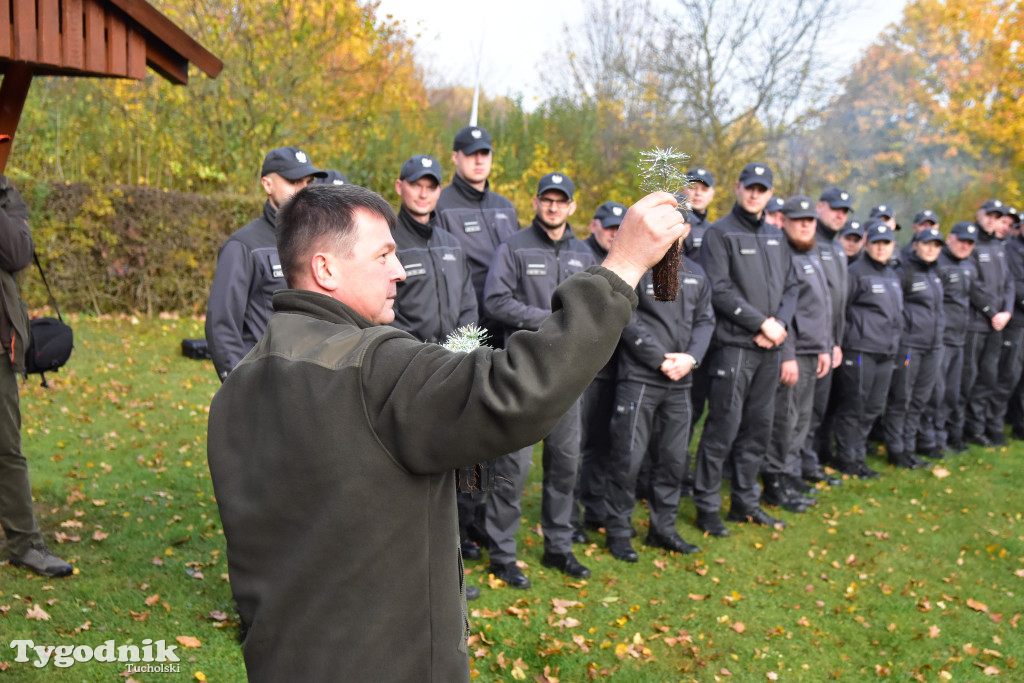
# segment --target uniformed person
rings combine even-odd
[[[690,381],[692,372],[704,357],[715,326],[708,281],[701,267],[684,255],[679,264],[679,287],[675,301],[655,301],[653,273],[649,271],[643,276],[637,288],[639,304],[630,323],[622,333],[614,411],[610,428],[612,438],[607,485],[607,547],[614,558],[627,562],[637,562],[638,556],[630,542],[637,476],[646,453],[652,456],[648,500],[650,522],[646,545],[682,553],[700,552],[700,548],[684,540],[676,529],[682,476],[689,467],[688,440],[692,415],[690,400]]]
[[[683,244],[683,250],[685,254],[695,261],[699,259],[700,249],[703,242],[703,237],[711,222],[708,218],[708,210],[715,196],[715,177],[711,171],[702,167],[693,167],[686,172],[686,176],[692,184],[685,192],[685,196],[691,206],[686,212],[690,231]]]
[[[601,370],[581,398],[581,454],[577,501],[582,510],[582,520],[575,520],[577,537],[587,529],[596,531],[604,527],[607,515],[606,502],[606,492],[608,457],[611,438],[609,428],[614,406],[615,385],[618,363],[617,352]],[[612,201],[606,201],[598,207],[589,225],[591,234],[584,242],[592,251],[597,262],[601,263],[606,257],[627,209],[625,205]]]
[[[978,232],[977,227],[971,222],[963,221],[954,224],[936,262],[936,269],[942,281],[945,324],[942,337],[943,349],[940,369],[928,408],[923,414],[918,440],[918,451],[933,459],[943,459],[947,451],[958,453],[966,450],[963,440],[964,407],[961,403],[961,377],[963,372],[964,354],[970,311],[970,293],[977,271],[969,257],[974,247]]]
[[[945,321],[942,284],[936,261],[944,245],[944,238],[936,227],[919,230],[913,238],[913,252],[902,260],[896,270],[900,278],[903,294],[903,310],[902,333],[889,393],[884,430],[889,463],[898,467],[914,469],[927,465],[918,456],[917,436],[922,416],[933,393],[942,358]]]
[[[774,408],[774,390],[779,380],[780,360],[779,348],[785,339],[795,303],[795,284],[789,279],[790,256],[781,230],[764,222],[764,210],[772,195],[773,171],[764,163],[750,163],[742,170],[734,188],[736,202],[729,214],[709,227],[702,246],[701,263],[710,282],[716,325],[708,363],[710,382],[707,417],[698,449],[694,499],[698,511],[697,524],[704,531],[717,537],[730,534],[720,516],[723,467],[731,452],[733,457],[732,500],[728,520],[775,526],[782,524],[761,509],[758,478],[764,454],[764,444],[770,437]]]
[[[476,294],[480,326],[487,330],[489,344],[496,347],[503,344],[504,332],[500,325],[488,316],[483,301],[485,280],[495,251],[502,240],[518,231],[520,227],[515,209],[509,200],[491,190],[489,180],[493,158],[492,139],[488,131],[477,126],[466,126],[454,136],[452,158],[455,170],[451,183],[442,189],[436,208],[440,227],[458,239],[469,264],[474,290]],[[479,555],[478,542],[487,542],[482,528],[483,504],[484,495],[478,492],[460,492],[457,497],[463,551],[470,556]]]
[[[339,171],[332,169],[325,169],[325,176],[315,178],[313,182],[316,184],[336,185],[335,186],[350,184],[350,182],[346,176]]]
[[[893,229],[879,220],[872,220],[866,226],[864,255],[849,267],[846,316],[847,324],[842,346],[843,360],[837,375],[839,398],[835,419],[836,448],[832,465],[840,472],[861,478],[873,478],[880,475],[865,463],[868,434],[874,421],[882,413],[892,377],[894,359],[898,350],[901,333],[903,309],[902,290],[899,278],[889,263],[895,247]]]
[[[574,183],[564,173],[548,173],[540,179],[533,202],[535,217],[529,227],[508,237],[497,249],[486,280],[484,303],[487,314],[502,324],[507,337],[519,330],[536,330],[551,313],[551,297],[556,287],[570,276],[596,263],[593,251],[574,235],[567,219],[575,212]],[[580,415],[578,402],[572,406],[543,440],[543,470],[541,522],[544,538],[542,564],[576,578],[590,577],[590,571],[577,560],[572,551],[574,493],[580,449]],[[531,584],[516,565],[516,534],[522,514],[520,499],[532,458],[532,446],[495,460],[496,487],[487,495],[484,529],[489,539],[490,572],[513,587],[528,588]]]
[[[800,514],[816,502],[804,480],[818,477],[820,468],[816,455],[805,448],[812,419],[817,383],[826,380],[832,367],[835,325],[831,291],[817,238],[816,221],[818,213],[812,199],[798,195],[787,199],[782,209],[783,227],[792,260],[792,277],[796,282],[796,305],[789,332],[782,346],[782,359],[779,383],[776,393],[772,434],[762,471],[763,490],[761,499],[763,503],[780,507]]]
[[[765,222],[776,227],[782,228],[783,223],[783,214],[782,209],[785,203],[785,199],[781,197],[777,197],[773,196],[769,201],[765,211]]]
[[[861,222],[856,220],[851,219],[846,222],[840,231],[838,237],[847,258],[847,263],[848,267],[858,258],[863,247],[863,226]]]
[[[964,367],[961,391],[965,408],[964,437],[966,441],[985,446],[1006,444],[1001,417],[1002,412],[996,404],[1003,330],[1009,321],[1014,308],[1015,294],[1013,280],[1006,258],[1005,246],[996,233],[1007,207],[999,199],[989,199],[977,211],[975,224],[978,229],[978,239],[970,258],[977,270],[977,276],[971,291],[971,312],[964,359]]]
[[[999,232],[1006,235],[1005,240],[1007,260],[1013,279],[1014,297],[1014,306],[1011,317],[1003,331],[1003,343],[998,374],[1000,378],[994,399],[994,404],[998,412],[993,418],[999,423],[1008,422],[1012,425],[1014,421],[1020,423],[1020,402],[1013,406],[1013,420],[1008,419],[1024,366],[1024,243],[1017,228],[1019,221],[1019,216],[1013,207],[1008,207],[1001,220],[1003,225]],[[1011,430],[1011,434],[1018,438],[1022,436],[1021,432]]]
[[[394,308],[395,318],[393,325],[426,342],[443,343],[451,333],[460,327],[478,321],[477,304],[466,257],[457,238],[439,228],[435,207],[440,194],[441,170],[439,162],[428,155],[417,155],[403,163],[395,188],[401,204],[393,234],[396,244],[396,253],[406,272],[406,279],[398,283]]]
[[[273,148],[266,156],[261,169],[261,186],[267,196],[262,215],[231,235],[220,248],[215,272],[208,301],[205,334],[215,370],[222,381],[263,335],[272,312],[271,298],[274,291],[285,288],[284,278],[277,252],[275,226],[276,214],[280,206],[315,177],[324,177],[327,173],[313,166],[305,152],[295,146]]]

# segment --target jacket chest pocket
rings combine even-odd
[[[748,259],[757,257],[761,251],[761,246],[756,237],[743,236],[736,239],[736,256],[740,259],[741,263],[745,263]]]
[[[279,255],[275,249],[271,252],[268,252],[267,257],[267,263],[269,271],[272,277],[276,279],[284,279],[283,270],[280,261]]]

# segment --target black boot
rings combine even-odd
[[[794,513],[806,513],[807,505],[793,497],[790,490],[786,485],[784,475],[779,474],[763,473],[762,477],[763,485],[761,500],[765,505],[777,506]]]

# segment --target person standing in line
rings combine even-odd
[[[866,465],[867,438],[875,419],[882,413],[892,377],[894,360],[898,351],[902,329],[903,303],[901,283],[890,263],[895,246],[893,231],[887,224],[873,219],[866,226],[864,255],[849,267],[845,338],[842,345],[843,361],[838,371],[839,400],[835,418],[836,451],[832,466],[840,472],[863,479],[876,478],[880,474]]]
[[[723,469],[731,453],[734,463],[731,483],[732,501],[727,520],[780,527],[785,525],[761,509],[758,477],[764,455],[764,444],[770,438],[774,408],[774,397],[780,370],[780,346],[784,342],[795,305],[795,283],[790,276],[791,259],[781,230],[764,222],[764,210],[772,195],[773,172],[765,163],[747,163],[734,186],[736,202],[728,215],[715,222],[706,232],[701,250],[701,263],[710,283],[716,324],[707,364],[710,381],[707,416],[698,449],[694,499],[699,529],[717,537],[730,535],[720,516]]]
[[[938,228],[925,228],[916,232],[913,241],[913,252],[902,260],[896,271],[900,278],[903,294],[903,328],[888,399],[884,431],[889,463],[900,468],[915,469],[931,465],[918,457],[917,437],[922,418],[934,390],[942,359],[945,322],[943,286],[936,262],[945,242]],[[930,453],[933,447],[919,449]]]
[[[946,452],[961,453],[966,450],[963,440],[963,408],[960,403],[960,386],[970,310],[970,291],[978,272],[969,257],[974,247],[978,229],[972,222],[963,221],[954,224],[936,262],[936,269],[942,282],[944,326],[942,358],[934,390],[927,409],[923,413],[918,441],[918,450],[931,459],[943,459]]]
[[[779,385],[776,390],[772,436],[762,468],[762,503],[800,514],[816,503],[809,487],[801,488],[808,473],[820,469],[815,454],[807,454],[805,447],[813,413],[817,383],[825,380],[831,370],[833,354],[834,312],[829,284],[816,237],[817,210],[809,197],[797,195],[786,200],[782,209],[783,229],[789,246],[792,264],[792,278],[797,282],[795,310],[789,332],[782,346]]]
[[[262,165],[260,183],[267,196],[262,215],[231,235],[220,248],[207,306],[205,333],[214,368],[223,383],[228,374],[253,347],[262,335],[272,314],[271,300],[274,291],[286,287],[276,245],[276,214],[280,207],[298,191],[318,177],[326,177],[326,172],[313,166],[305,152],[295,146],[273,148],[267,154]]]
[[[575,211],[574,184],[564,173],[547,173],[540,179],[533,202],[535,217],[529,227],[505,239],[497,250],[486,280],[484,303],[488,315],[501,323],[506,331],[506,343],[518,330],[537,330],[551,313],[552,294],[562,282],[596,262],[593,251],[574,235],[568,219]],[[580,413],[577,401],[571,406],[543,439],[543,466],[541,522],[544,538],[544,552],[541,563],[574,578],[588,578],[591,571],[579,562],[572,551],[574,498],[580,449]],[[521,520],[521,497],[532,458],[533,446],[526,446],[495,461],[495,478],[498,483],[489,493],[485,505],[485,532],[489,541],[490,572],[514,588],[529,588],[531,583],[516,565],[516,534]]]
[[[492,138],[487,130],[478,126],[466,126],[454,136],[452,158],[455,170],[451,183],[442,189],[436,208],[440,227],[458,239],[469,264],[473,287],[476,294],[479,324],[487,333],[487,345],[500,346],[504,340],[504,331],[499,322],[488,316],[483,302],[485,281],[495,252],[500,243],[520,229],[516,211],[510,200],[490,190],[490,180],[493,158]],[[488,542],[483,529],[484,493],[466,491],[458,494],[461,542],[464,556],[476,560],[482,556],[480,545]]]

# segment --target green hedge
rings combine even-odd
[[[36,248],[62,311],[101,314],[135,312],[151,315],[161,312],[191,314],[204,312],[219,247],[230,234],[260,214],[263,199],[251,196],[190,194],[139,187],[95,187],[88,184],[24,183],[19,187],[31,211],[31,224]],[[30,307],[43,307],[48,302],[45,289],[34,266],[22,273],[22,294]]]

